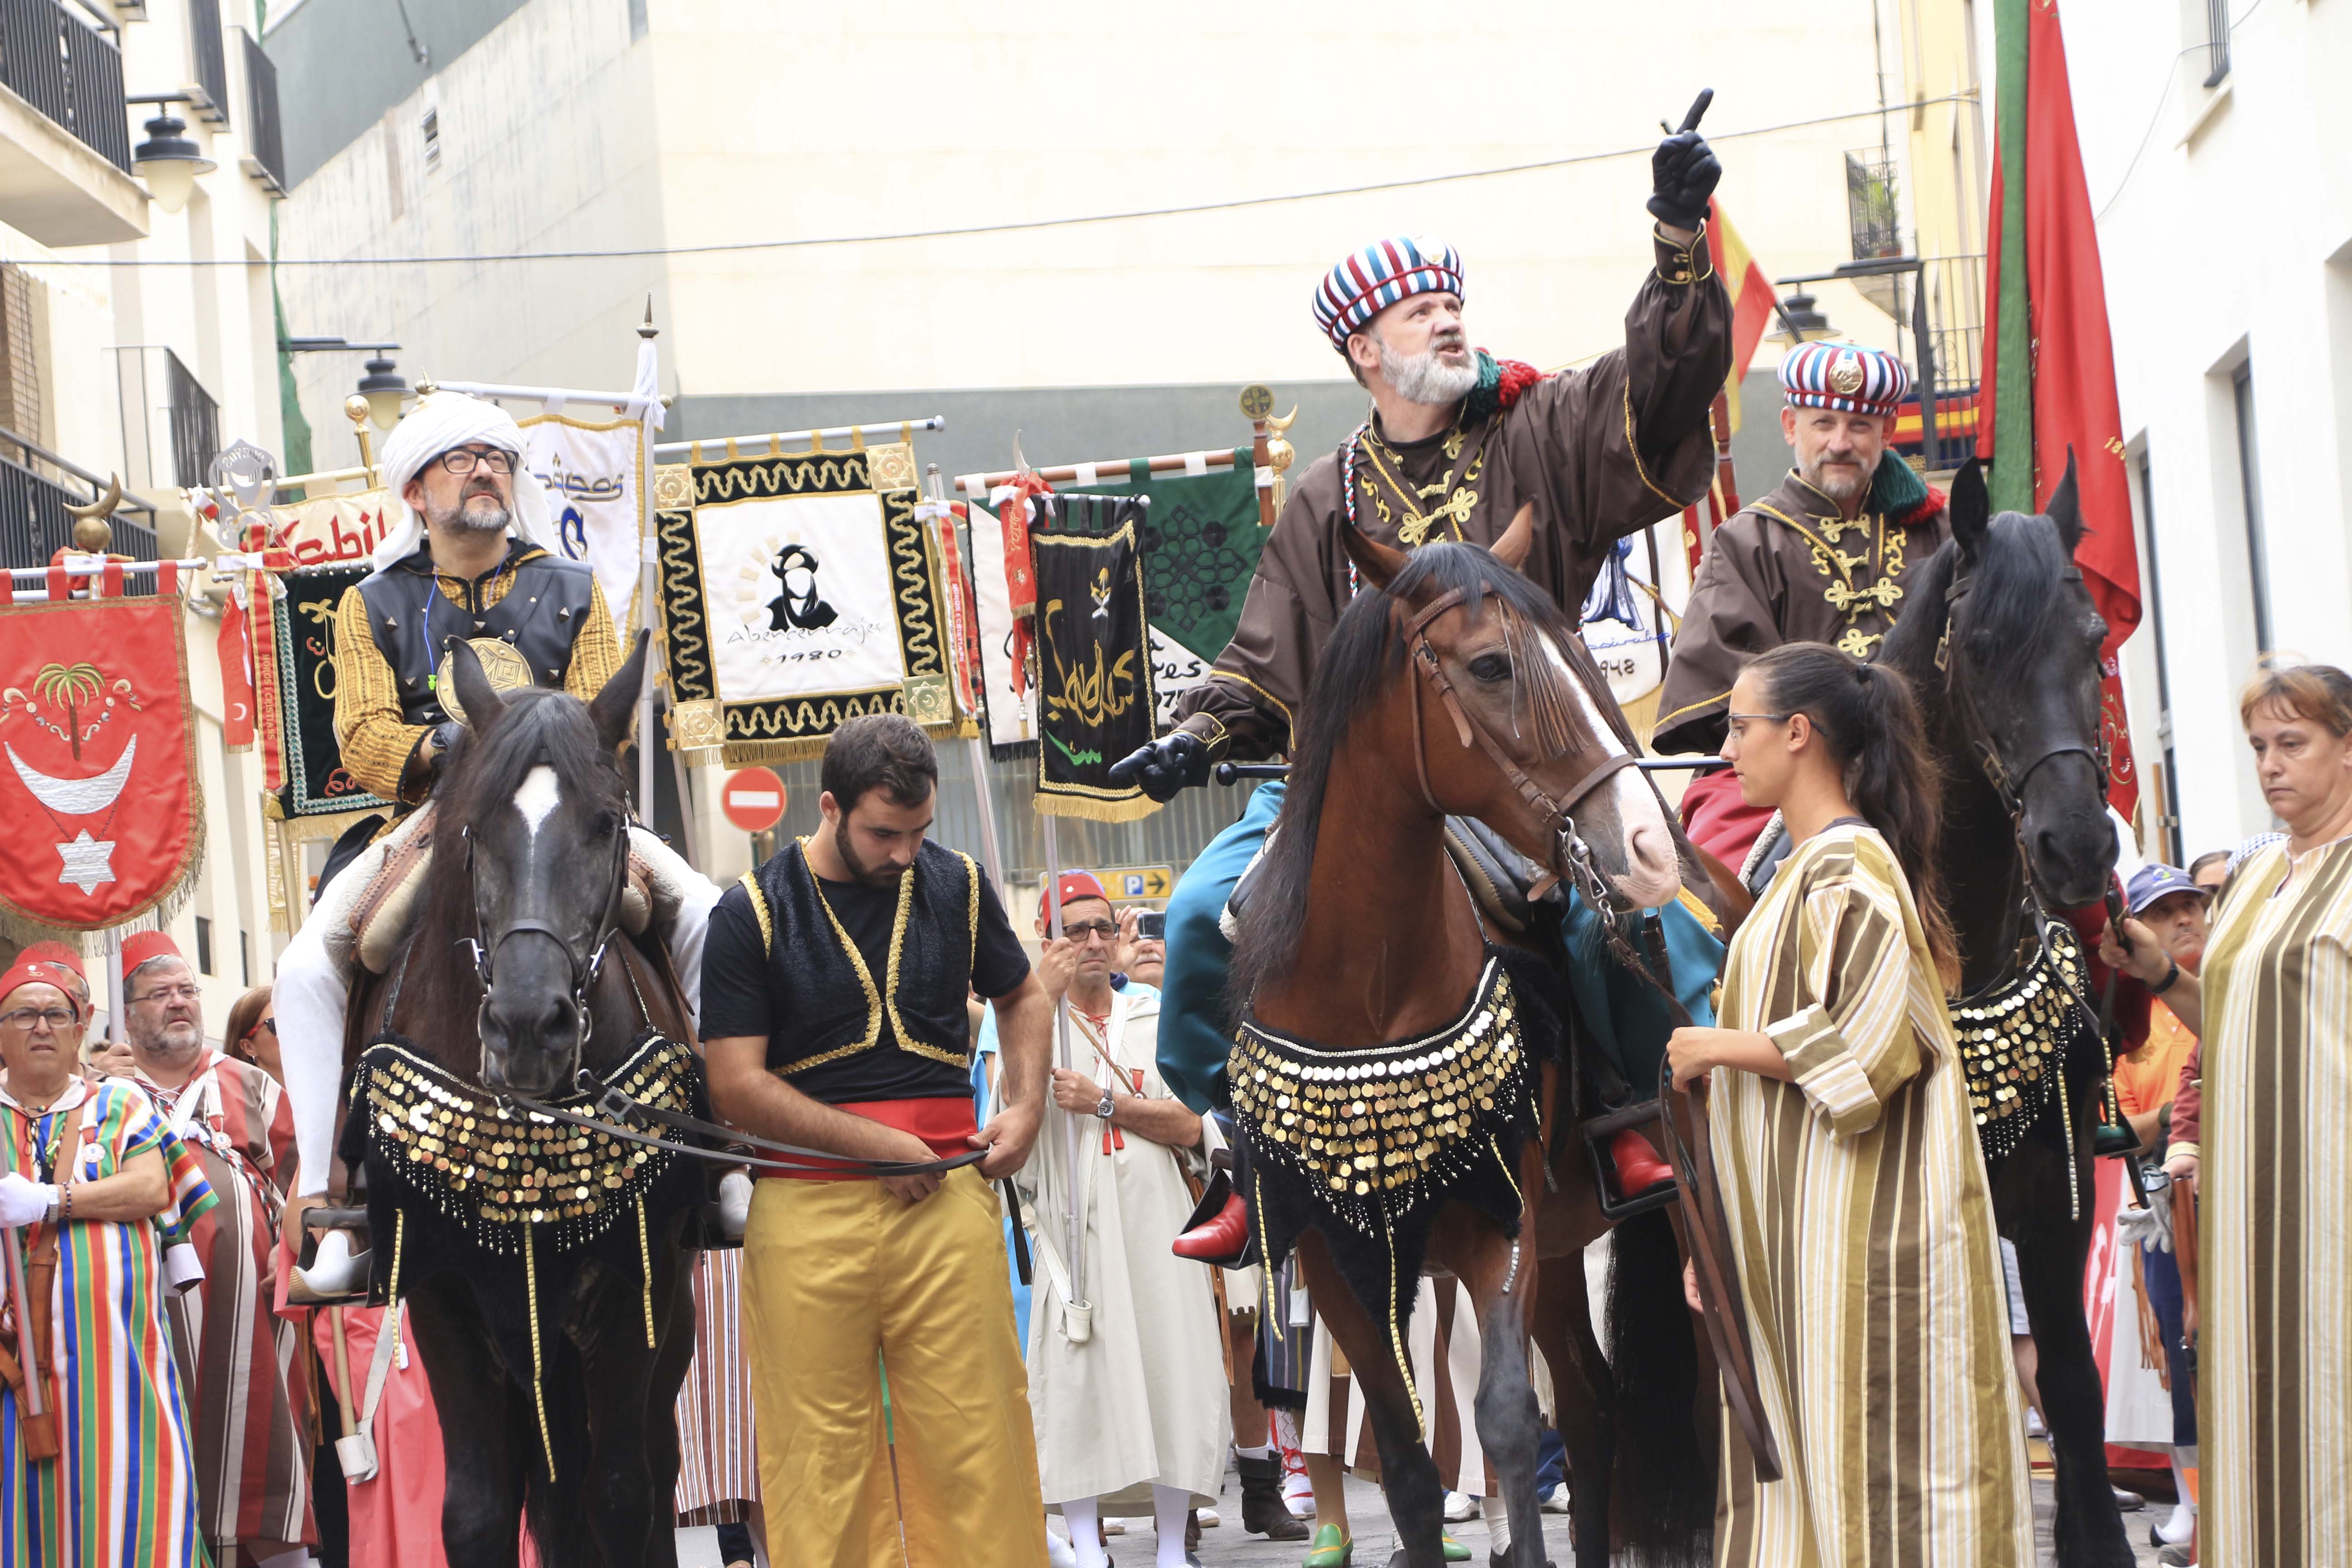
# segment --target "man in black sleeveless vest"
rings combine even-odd
[[[887,713],[851,721],[831,738],[821,770],[823,825],[729,889],[712,913],[702,970],[701,1016],[712,1104],[722,1118],[757,1135],[863,1161],[924,1163],[984,1146],[986,1161],[937,1175],[761,1178],[745,1237],[742,1289],[771,1558],[829,1567],[907,1563],[917,1568],[1033,1568],[1047,1560],[1039,1474],[993,1181],[1024,1165],[1042,1116],[1051,1006],[986,877],[971,858],[929,842],[939,771],[930,742],[909,719]],[[1003,1112],[975,1131],[968,997],[995,1005],[1003,1062]],[[882,1431],[877,1352],[887,1376],[899,1474],[896,1510]]]

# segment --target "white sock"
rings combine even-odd
[[[1102,1544],[1098,1525],[1097,1500],[1090,1498],[1063,1501],[1060,1505],[1070,1533],[1072,1549],[1078,1568],[1108,1568],[1109,1560]]]
[[[1510,1526],[1506,1500],[1498,1496],[1482,1499],[1482,1512],[1489,1533],[1491,1552],[1507,1557],[1510,1550]]]
[[[1234,1449],[1237,1456],[1254,1459],[1269,1459],[1276,1456],[1276,1450],[1271,1444],[1253,1447],[1237,1445]]]
[[[1155,1483],[1152,1488],[1157,1549],[1156,1568],[1185,1568],[1186,1549],[1185,1542],[1190,1519],[1192,1495],[1188,1489],[1173,1488]]]

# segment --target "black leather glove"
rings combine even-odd
[[[1207,745],[1196,733],[1181,729],[1143,746],[1110,767],[1108,775],[1114,782],[1138,784],[1150,799],[1165,804],[1185,787],[1204,785],[1209,782],[1211,761]]]
[[[1696,230],[1707,216],[1709,199],[1721,176],[1721,164],[1696,128],[1712,99],[1712,89],[1702,90],[1680,129],[1670,133],[1658,146],[1653,156],[1654,193],[1646,204],[1647,210],[1664,226]]]

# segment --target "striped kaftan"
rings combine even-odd
[[[2342,1210],[2352,1184],[2352,840],[2340,839],[2290,858],[2284,840],[2261,851],[2238,869],[2221,898],[2203,962],[2199,1430],[2202,1465],[2201,1561],[2223,1568],[2342,1562],[2352,1546],[2352,1229]]]
[[[1765,1412],[1782,1458],[1783,1479],[1759,1484],[1746,1442],[1727,1415],[1716,1540],[1717,1563],[1792,1568],[2021,1568],[2033,1562],[2032,1515],[1990,1191],[1942,991],[1902,871],[1878,833],[1852,824],[1834,826],[1798,847],[1737,934],[1727,960],[1722,1026],[1768,1034],[1790,1058],[1793,1084],[1728,1069],[1714,1073],[1709,1118]]]
[[[200,1163],[219,1205],[193,1227],[190,1238],[205,1271],[199,1286],[167,1301],[167,1321],[193,1418],[204,1531],[219,1556],[237,1542],[299,1542],[310,1535],[307,1391],[295,1363],[301,1351],[299,1328],[274,1312],[279,1213],[295,1163],[291,1107],[278,1083],[257,1066],[209,1050],[193,1076],[174,1092],[138,1080]]]
[[[49,1110],[36,1116],[0,1090],[0,1134],[7,1168],[40,1180],[43,1152],[60,1132],[65,1113],[85,1098],[78,1182],[108,1178],[142,1152],[160,1151],[171,1183],[171,1205],[152,1220],[125,1224],[76,1219],[66,1224],[52,1304],[51,1388],[57,1393],[60,1456],[28,1465],[18,1439],[16,1395],[0,1395],[0,1568],[187,1568],[209,1561],[201,1538],[190,1420],[163,1316],[164,1237],[179,1235],[216,1204],[197,1162],[143,1094],[126,1081],[74,1081]],[[47,1227],[36,1225],[25,1234],[28,1247],[37,1247]],[[15,1344],[13,1312],[6,1331]]]

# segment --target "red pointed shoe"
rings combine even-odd
[[[1631,1127],[1620,1131],[1611,1141],[1610,1152],[1616,1173],[1621,1198],[1632,1199],[1675,1178],[1673,1167],[1662,1159],[1650,1141]]]
[[[1243,1256],[1250,1241],[1250,1216],[1246,1201],[1237,1190],[1219,1213],[1208,1222],[1181,1234],[1172,1244],[1172,1251],[1179,1257],[1213,1264],[1227,1263]]]

